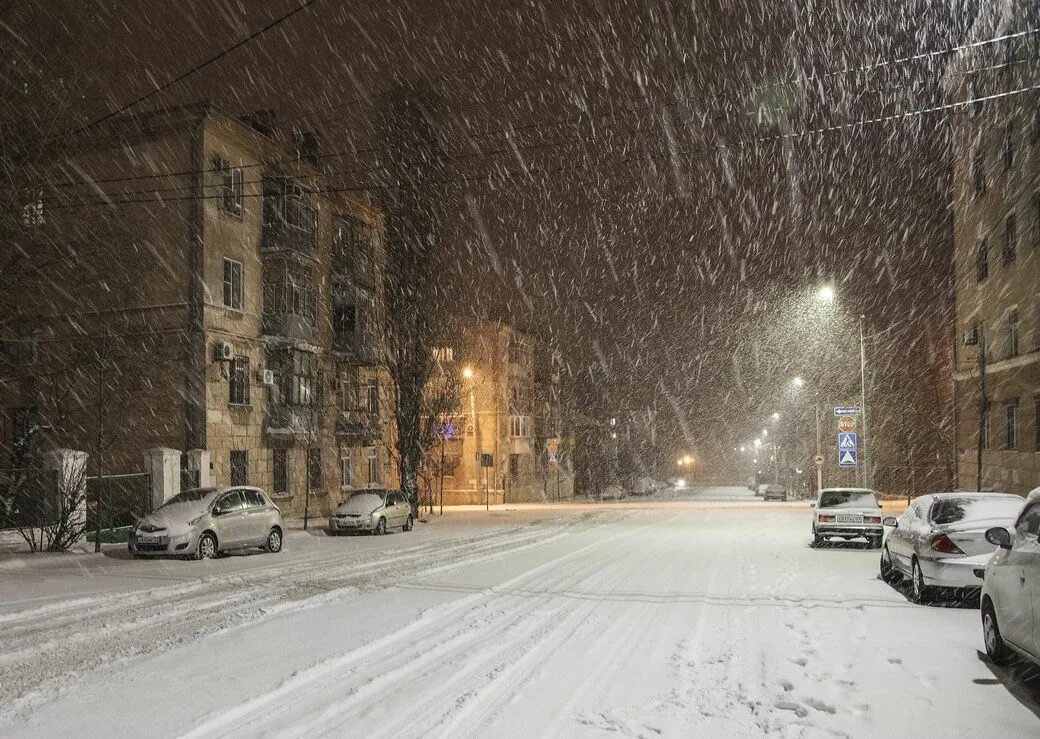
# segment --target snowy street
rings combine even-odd
[[[80,555],[26,565],[27,558],[0,560],[0,735],[99,735],[218,736],[343,734],[347,728],[368,735],[669,735],[977,735],[981,730],[1020,737],[1037,732],[1035,689],[1005,687],[1006,674],[983,663],[978,611],[968,607],[917,607],[877,578],[877,552],[854,546],[810,549],[806,504],[767,505],[732,490],[715,490],[678,501],[628,500],[621,503],[507,511],[452,513],[412,533],[383,537],[325,538],[292,531],[282,555],[237,556],[211,562],[152,562]]]

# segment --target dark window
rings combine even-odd
[[[289,495],[289,471],[288,450],[284,449],[273,449],[273,493],[276,495]]]
[[[259,491],[252,489],[248,489],[243,492],[247,507],[262,507],[266,506],[266,502]]]
[[[366,387],[366,409],[372,413],[379,413],[379,385],[377,380],[369,380]]]
[[[1002,254],[1002,258],[1004,265],[1008,265],[1014,262],[1017,257],[1017,226],[1016,217],[1014,212],[1005,218],[1005,240]]]
[[[237,405],[248,405],[250,401],[250,377],[249,372],[250,362],[247,356],[236,356],[233,360],[229,382],[229,403]]]
[[[228,512],[242,509],[245,504],[241,491],[232,491],[221,497],[216,507],[223,511]]]
[[[509,475],[515,476],[519,475],[520,471],[520,454],[510,454],[509,459]]]
[[[339,403],[340,409],[345,411],[358,409],[358,379],[355,371],[346,371],[339,379],[338,383]]]
[[[215,168],[220,179],[220,205],[223,210],[232,214],[241,215],[243,208],[243,198],[244,186],[243,173],[241,167],[232,167],[226,160],[217,160]]]
[[[312,447],[307,450],[308,481],[310,493],[321,492],[324,486],[321,449],[316,447]]]
[[[987,240],[984,238],[979,240],[976,250],[976,266],[977,282],[981,283],[988,278],[989,273],[988,252],[988,247]]]
[[[264,269],[264,312],[270,314],[299,316],[310,322],[314,320],[316,292],[314,288],[314,279],[312,270],[304,265],[288,262],[283,262]]]
[[[268,355],[268,367],[275,371],[278,381],[272,389],[271,403],[301,406],[309,406],[318,402],[319,384],[318,363],[314,353],[292,349],[294,350],[272,350]]]
[[[1011,450],[1017,449],[1018,445],[1018,407],[1016,403],[1006,405],[1005,410],[1005,437],[1006,443],[1005,448]]]
[[[1013,167],[1015,156],[1014,127],[1010,122],[1005,127],[1002,142],[1002,154],[1005,171],[1009,170]]]
[[[972,173],[974,193],[975,198],[977,199],[985,195],[987,190],[986,174],[985,169],[985,153],[984,149],[981,145],[977,145],[973,153],[972,168]]]
[[[264,242],[274,246],[284,246],[305,251],[311,250],[316,243],[317,229],[317,211],[310,203],[310,194],[302,187],[285,178],[268,178],[263,181],[263,214]]]
[[[1007,341],[1008,357],[1014,357],[1019,355],[1019,315],[1017,310],[1013,310],[1008,312],[1007,335]]]
[[[232,450],[230,453],[230,485],[248,485],[248,451],[244,450]]]
[[[357,326],[357,309],[355,305],[349,304],[338,303],[333,306],[333,330],[339,334],[352,334],[356,332]]]
[[[243,310],[243,265],[239,262],[229,259],[223,259],[223,302],[225,307],[239,310]]]

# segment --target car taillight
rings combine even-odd
[[[835,522],[835,516],[833,515],[819,515],[819,522]]]
[[[931,539],[931,548],[938,552],[953,554],[963,554],[962,550],[945,534],[938,534]]]
[[[881,517],[879,516],[864,516],[864,523],[881,523]]]

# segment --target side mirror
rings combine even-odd
[[[994,527],[987,530],[985,534],[985,538],[989,543],[1006,550],[1010,550],[1012,547],[1010,533],[1003,527]]]
[[[884,518],[882,522],[884,526],[889,526],[894,528],[898,528],[898,522],[897,518],[889,516]]]

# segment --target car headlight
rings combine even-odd
[[[188,526],[191,527],[195,526],[203,517],[203,515],[201,515],[188,522]]]

